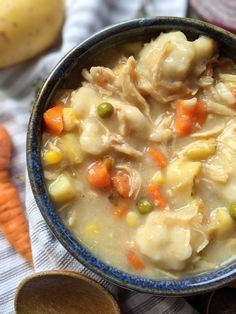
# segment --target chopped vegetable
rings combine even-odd
[[[167,166],[167,161],[164,155],[158,151],[154,148],[150,147],[149,149],[148,147],[148,152],[149,154],[152,158],[157,164],[159,167],[164,168]]]
[[[87,179],[90,184],[93,188],[99,188],[97,189],[110,187],[111,183],[111,176],[109,172],[109,170],[106,164],[107,163],[101,162],[95,162],[97,163],[93,163],[88,169],[87,174]]]
[[[105,102],[100,104],[99,104],[97,108],[97,113],[99,117],[105,119],[111,117],[114,111],[114,107],[112,106],[113,105],[107,102]]]
[[[152,211],[153,209],[153,205],[147,198],[143,198],[139,200],[136,205],[137,209],[139,212],[139,213],[143,215],[148,213]]]
[[[74,133],[66,133],[60,137],[60,141],[61,147],[65,156],[70,163],[73,164],[78,164],[82,162],[84,158],[84,155],[81,149],[78,135],[77,135]]]
[[[186,156],[192,160],[198,160],[205,159],[215,154],[216,150],[216,140],[212,138],[208,140],[200,140],[191,144],[190,145],[189,149],[186,152]]]
[[[58,151],[46,151],[43,156],[43,158],[46,164],[49,165],[53,165],[58,163],[63,159],[63,155],[62,152]]]
[[[43,117],[46,128],[47,129],[45,130],[54,135],[60,135],[63,130],[63,108],[61,105],[57,105],[49,109],[44,113]]]
[[[236,220],[236,203],[232,203],[229,208],[229,212],[231,217],[235,220]]]
[[[63,108],[63,120],[64,130],[66,131],[70,131],[74,129],[78,124],[78,121],[75,114],[72,110],[72,108]]]
[[[100,232],[100,229],[98,224],[96,223],[90,223],[92,224],[88,224],[85,228],[84,233],[86,237],[92,240],[96,239],[98,236]]]
[[[236,225],[234,220],[230,213],[230,209],[233,204],[232,204],[229,209],[222,207],[217,208],[211,213],[210,220],[210,231],[214,234],[219,238],[224,238],[235,229]],[[235,205],[234,203],[235,207],[236,209],[236,203]]]
[[[176,132],[178,136],[185,136],[194,132],[199,128],[199,126],[203,125],[206,119],[206,105],[201,102],[196,102],[196,104],[189,106],[184,99],[180,99],[176,101],[176,109],[175,126]]]
[[[11,153],[12,149],[10,137],[4,127],[0,126],[0,194],[0,229],[1,231],[9,242],[15,249],[18,253],[22,255],[31,265],[32,261],[32,257],[29,234],[28,228],[28,224],[24,213],[24,209],[21,203],[20,197],[18,192],[12,183],[9,175],[8,168],[10,164]]]
[[[160,192],[158,186],[155,184],[152,183],[148,185],[148,194],[150,198],[154,201],[154,205],[159,208],[164,208],[166,205],[166,201],[165,199]]]
[[[137,213],[130,211],[132,212],[129,212],[126,216],[126,224],[131,227],[135,227],[138,226],[140,221],[139,216]]]
[[[129,250],[127,254],[127,260],[129,264],[137,270],[141,270],[144,269],[144,265],[142,261],[141,261],[139,257],[134,251],[130,250]]]
[[[121,199],[123,200],[120,200],[118,204],[113,210],[113,214],[116,219],[120,219],[124,217],[128,210],[130,205],[130,202],[127,200]]]
[[[112,183],[115,189],[119,194],[120,195],[125,198],[128,198],[129,196],[130,187],[129,186],[129,179],[127,175],[120,175],[116,176],[113,176],[112,179]]]
[[[57,179],[51,183],[50,183],[48,188],[49,194],[53,201],[58,202],[64,202],[72,200],[75,197],[76,193],[74,186],[71,179],[68,175],[62,174],[60,175],[59,175]]]
[[[180,160],[179,161],[178,159],[173,162],[169,164],[166,170],[166,183],[171,186],[183,186],[187,185],[191,187],[192,188],[194,178],[198,175],[201,169],[201,162],[196,161]],[[182,174],[184,173],[185,175]]]

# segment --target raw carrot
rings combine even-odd
[[[166,206],[166,202],[165,198],[164,198],[159,190],[158,186],[156,184],[150,183],[148,186],[148,195],[153,201],[156,207],[160,208],[164,208]]]
[[[57,105],[49,109],[44,113],[43,117],[46,129],[48,132],[54,135],[60,135],[63,129],[63,108],[61,105]]]
[[[111,184],[111,175],[110,175],[108,167],[107,167],[106,163],[102,162],[95,162],[88,168],[87,175],[87,179],[91,186],[96,189],[105,188],[109,187]]]
[[[129,183],[129,179],[127,175],[117,175],[112,177],[112,183],[114,188],[118,193],[121,196],[128,199],[130,190]]]
[[[144,264],[143,263],[140,259],[139,257],[134,251],[130,250],[129,250],[127,254],[127,260],[129,264],[133,267],[138,270],[142,270],[144,268]]]
[[[30,263],[32,263],[32,256],[29,237],[28,225],[24,214],[24,210],[21,204],[20,198],[18,193],[16,189],[11,182],[7,168],[9,167],[12,147],[9,135],[5,129],[0,126],[0,189],[1,193],[0,200],[0,228],[3,233],[9,242],[16,250],[20,254]]]
[[[198,101],[195,105],[191,106],[187,106],[184,99],[180,99],[176,101],[176,110],[175,123],[175,127],[177,135],[181,136],[185,136],[196,131],[199,127],[200,126],[205,122],[207,114],[206,111],[206,107],[203,103]]]
[[[129,208],[130,202],[127,200],[122,199],[122,200],[119,201],[117,206],[116,206],[111,210],[113,210],[113,214],[116,219],[120,219],[124,217],[127,212]]]
[[[159,167],[164,168],[167,166],[167,161],[165,156],[160,152],[154,148],[153,147],[149,147],[151,148],[147,148],[149,149],[147,150],[149,154],[152,158],[157,164]]]

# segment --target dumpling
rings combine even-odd
[[[182,32],[178,31],[177,32],[163,33],[144,47],[141,51],[139,56],[138,67],[137,67],[139,75],[144,77],[150,84],[154,90],[158,90],[159,95],[163,97],[169,97],[164,99],[167,101],[176,99],[174,97],[170,99],[170,93],[173,94],[180,92],[184,82],[190,85],[194,82],[194,78],[199,76],[206,68],[206,64],[213,55],[215,50],[215,45],[213,40],[205,37],[201,37],[194,41],[188,41],[185,35]],[[185,81],[192,71],[192,82]],[[148,85],[145,83],[139,88],[147,89]]]
[[[166,270],[179,271],[183,270],[188,264],[192,257],[196,256],[199,252],[203,250],[208,243],[207,234],[201,224],[202,220],[202,216],[199,210],[199,204],[197,201],[193,201],[184,207],[172,212],[168,211],[163,211],[161,212],[157,211],[153,212],[148,216],[146,221],[143,225],[139,227],[136,233],[136,244],[141,253],[147,257],[158,266]]]
[[[71,102],[73,111],[77,114],[80,119],[82,119],[86,118],[91,114],[95,115],[96,109],[96,105],[97,105],[102,102],[102,99],[94,89],[88,86],[83,86],[77,90],[73,92],[72,91]]]
[[[94,155],[98,155],[107,150],[109,147],[110,142],[109,135],[108,131],[98,119],[94,118],[89,118],[82,121],[82,132],[80,138],[80,143],[82,151]]]
[[[127,104],[120,104],[119,109],[117,112],[117,116],[119,120],[119,127],[121,135],[125,136],[130,135],[130,134],[139,138],[143,138],[145,139],[149,137],[149,134],[151,129],[150,125],[150,121],[146,118],[138,108]]]

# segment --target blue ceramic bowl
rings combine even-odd
[[[189,39],[193,39],[202,34],[208,35],[218,41],[221,53],[232,58],[236,55],[236,37],[232,34],[219,28],[200,21],[185,18],[163,17],[158,18],[144,19],[137,19],[109,27],[96,34],[89,38],[73,49],[59,62],[46,81],[40,92],[34,105],[28,129],[27,146],[27,157],[28,171],[32,189],[39,208],[45,220],[55,235],[65,248],[79,261],[90,269],[106,279],[120,286],[138,291],[165,296],[181,296],[204,292],[217,288],[226,284],[236,278],[236,262],[227,265],[218,269],[182,279],[174,280],[154,280],[133,275],[127,273],[110,266],[97,258],[77,240],[73,236],[70,232],[63,224],[48,196],[44,182],[41,162],[40,157],[42,125],[41,121],[44,112],[50,105],[56,91],[62,88],[74,88],[78,86],[81,69],[92,65],[101,64],[104,55],[111,49],[116,49],[121,44],[134,42],[139,40],[146,41],[162,32],[174,30],[180,30],[184,32]]]

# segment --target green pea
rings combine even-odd
[[[231,217],[235,220],[236,220],[236,203],[232,203],[229,207],[229,213]]]
[[[142,213],[143,215],[148,213],[152,211],[153,209],[153,205],[147,198],[143,198],[139,200],[136,205],[137,207],[137,209],[141,215]]]
[[[109,102],[105,102],[100,104],[97,106],[97,113],[99,116],[100,117],[104,119],[111,117],[114,111],[114,109],[112,105],[113,104],[107,103]]]

